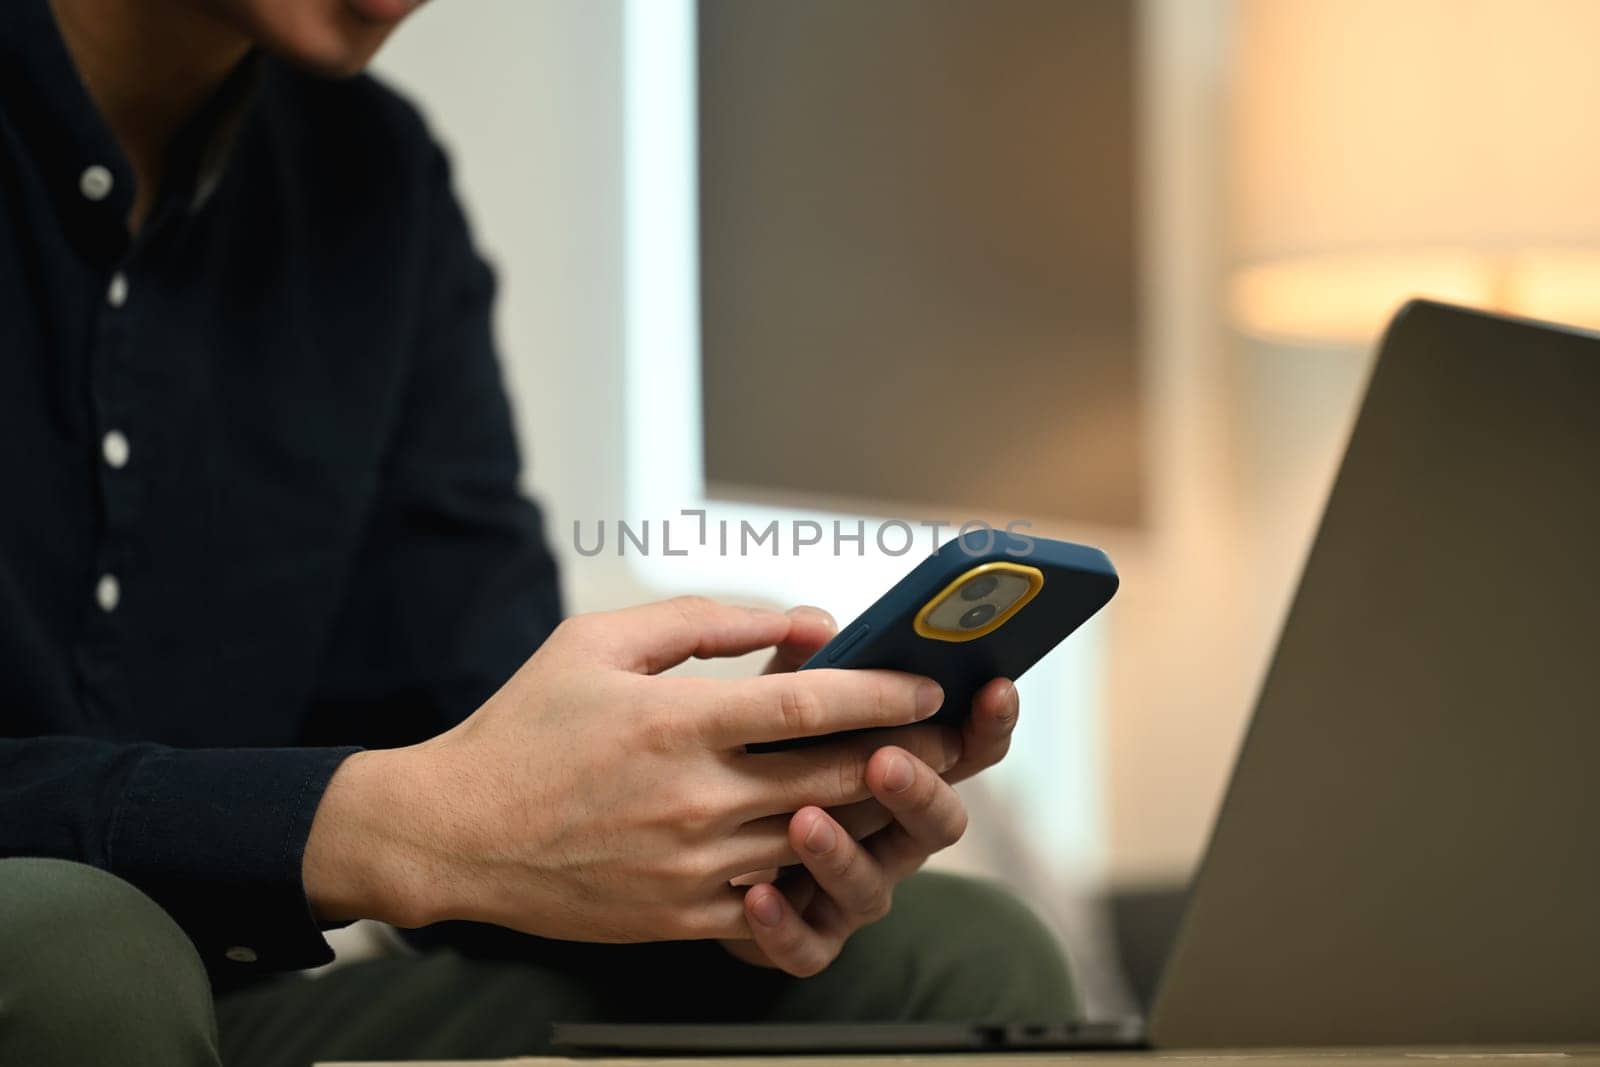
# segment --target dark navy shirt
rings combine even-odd
[[[133,238],[126,226],[135,177],[77,75],[44,0],[6,0],[0,7],[0,856],[60,856],[104,868],[142,888],[178,919],[218,978],[317,964],[330,957],[301,885],[303,846],[326,781],[354,747],[411,743],[458,722],[514,671],[559,619],[557,581],[534,508],[518,494],[518,456],[489,328],[493,277],[472,247],[444,159],[411,107],[369,78],[321,81],[260,57],[250,58],[177,138],[153,215]]]

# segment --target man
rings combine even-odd
[[[1010,897],[971,881],[908,875],[965,827],[953,783],[1001,758],[1017,715],[1015,688],[999,679],[984,689],[962,734],[919,724],[943,699],[933,682],[886,672],[792,672],[833,630],[815,608],[777,614],[688,599],[561,621],[555,571],[532,506],[517,495],[518,459],[488,329],[493,279],[472,248],[442,157],[409,107],[358,72],[413,4],[407,0],[10,0],[0,8],[0,464],[0,857],[0,996],[0,1063],[265,1064],[537,1052],[551,1019],[1059,1018],[1072,996],[1063,965],[1035,920]],[[417,929],[427,950],[342,969],[311,982],[287,972],[331,958],[320,930],[360,917]],[[774,650],[768,674],[739,682],[659,676],[682,659]],[[880,732],[789,752],[746,754],[749,742],[867,727]]]

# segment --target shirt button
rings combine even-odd
[[[114,429],[107,432],[102,438],[102,456],[107,465],[114,469],[122,469],[128,462],[130,455],[130,444],[126,436],[120,431]]]
[[[95,598],[98,605],[103,612],[110,613],[115,611],[120,601],[120,583],[114,575],[108,573],[100,577],[95,587]]]
[[[106,298],[109,305],[114,308],[120,308],[125,304],[128,294],[128,282],[125,274],[121,271],[117,271],[111,277],[106,294]]]
[[[95,164],[89,166],[81,173],[79,187],[83,197],[97,202],[105,199],[110,193],[114,184],[113,174],[103,165]]]
[[[252,963],[258,961],[258,955],[252,948],[245,946],[233,946],[226,949],[224,955],[228,960],[238,963]]]

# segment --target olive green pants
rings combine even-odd
[[[899,887],[890,917],[855,934],[833,966],[814,978],[796,979],[738,963],[712,943],[601,946],[526,939],[523,958],[487,959],[442,949],[357,963],[314,978],[291,974],[214,1000],[207,975],[189,940],[167,914],[136,888],[98,869],[58,860],[0,859],[0,1064],[63,1065],[298,1067],[320,1060],[489,1058],[544,1051],[551,1021],[721,1021],[930,1020],[1053,1021],[1071,1017],[1075,1003],[1069,975],[1050,935],[1015,897],[983,882],[924,872]]]

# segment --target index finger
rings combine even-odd
[[[932,716],[943,703],[943,691],[937,683],[919,676],[884,670],[819,669],[762,676],[728,684],[726,698],[713,709],[704,726],[705,741],[718,748],[825,735],[848,730],[907,725]]]
[[[788,610],[785,614],[791,621],[790,633],[779,645],[763,673],[778,673],[797,669],[830,640],[837,633],[837,624],[831,615],[822,609],[808,605],[801,605]]]
[[[648,674],[656,674],[688,659],[736,656],[781,643],[791,630],[791,619],[777,611],[726,604],[699,596],[680,596],[668,600],[582,617],[589,620],[611,660],[624,668]]]

